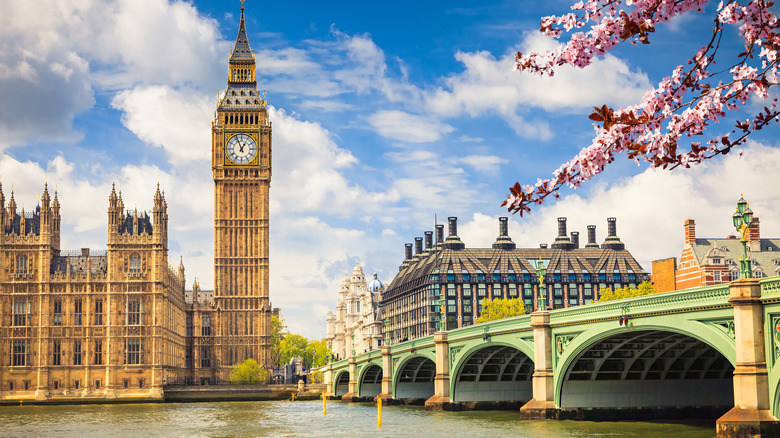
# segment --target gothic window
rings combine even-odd
[[[96,340],[95,342],[94,357],[94,364],[97,365],[103,365],[103,361],[102,340]]]
[[[132,365],[138,365],[144,363],[143,358],[143,340],[135,338],[133,339],[127,339],[125,349],[125,364]]]
[[[53,341],[52,344],[52,354],[53,352],[52,365],[56,366],[61,365],[61,341]]]
[[[141,270],[141,258],[139,254],[135,253],[130,256],[129,261],[129,265],[128,270],[130,275],[136,275],[140,274]]]
[[[82,315],[83,317],[82,308],[82,301],[81,299],[78,299],[74,300],[74,323],[72,323],[76,326],[81,326],[82,324]]]
[[[11,342],[11,366],[26,366],[28,361],[27,352],[28,354],[29,341],[23,340],[16,340]]]
[[[139,299],[131,299],[126,302],[126,325],[139,325],[143,324],[143,302]]]
[[[236,92],[234,91],[232,91],[232,96],[236,96]]]
[[[103,303],[102,299],[99,298],[95,300],[95,307],[94,324],[95,326],[99,326],[103,325]]]
[[[250,103],[249,99],[246,99],[245,102],[246,104],[250,104]]]
[[[201,368],[210,368],[211,366],[210,349],[209,347],[201,347]]]
[[[16,259],[16,271],[17,275],[24,275],[28,273],[28,257],[25,255],[19,255]]]
[[[243,90],[240,92],[241,96],[245,96],[245,92]]]
[[[54,306],[53,315],[53,325],[56,326],[61,326],[62,324],[62,303],[61,299],[56,299],[55,298],[53,308]]]
[[[209,314],[204,314],[202,315],[201,326],[202,336],[211,336],[211,319]]]
[[[81,365],[82,363],[82,344],[81,340],[75,340],[73,344],[73,365]]]
[[[17,299],[14,301],[13,314],[13,326],[26,326],[28,322],[29,318],[30,308],[30,302],[26,299]]]

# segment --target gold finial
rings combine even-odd
[[[241,4],[241,7],[243,10],[244,6],[245,0],[239,0]]]

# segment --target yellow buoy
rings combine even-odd
[[[381,398],[377,398],[378,417],[377,422],[377,426],[380,427],[382,426],[382,400]]]
[[[296,395],[295,393],[291,393],[291,401],[293,401],[294,403],[295,399],[295,395]]]
[[[322,393],[323,405],[323,415],[326,415],[327,413],[327,398],[324,392]]]

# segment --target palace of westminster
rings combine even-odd
[[[151,213],[126,210],[120,194],[113,187],[108,197],[107,249],[66,251],[60,247],[61,231],[60,200],[45,187],[38,205],[33,211],[18,210],[13,192],[7,201],[0,186],[0,342],[0,398],[34,397],[38,400],[72,398],[162,398],[164,385],[217,383],[226,380],[231,365],[252,357],[266,367],[270,366],[270,323],[272,311],[269,299],[269,193],[271,174],[271,127],[265,101],[257,87],[254,56],[247,38],[242,6],[239,31],[229,62],[228,90],[221,96],[212,125],[212,165],[214,184],[214,291],[201,291],[196,281],[191,291],[185,291],[185,271],[182,261],[177,268],[168,266],[168,205],[158,185]]]

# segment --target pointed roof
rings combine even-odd
[[[240,25],[234,49],[231,54],[230,63],[236,62],[243,63],[249,61],[254,62],[254,56],[248,41],[245,27],[244,8],[242,5],[241,12]]]

